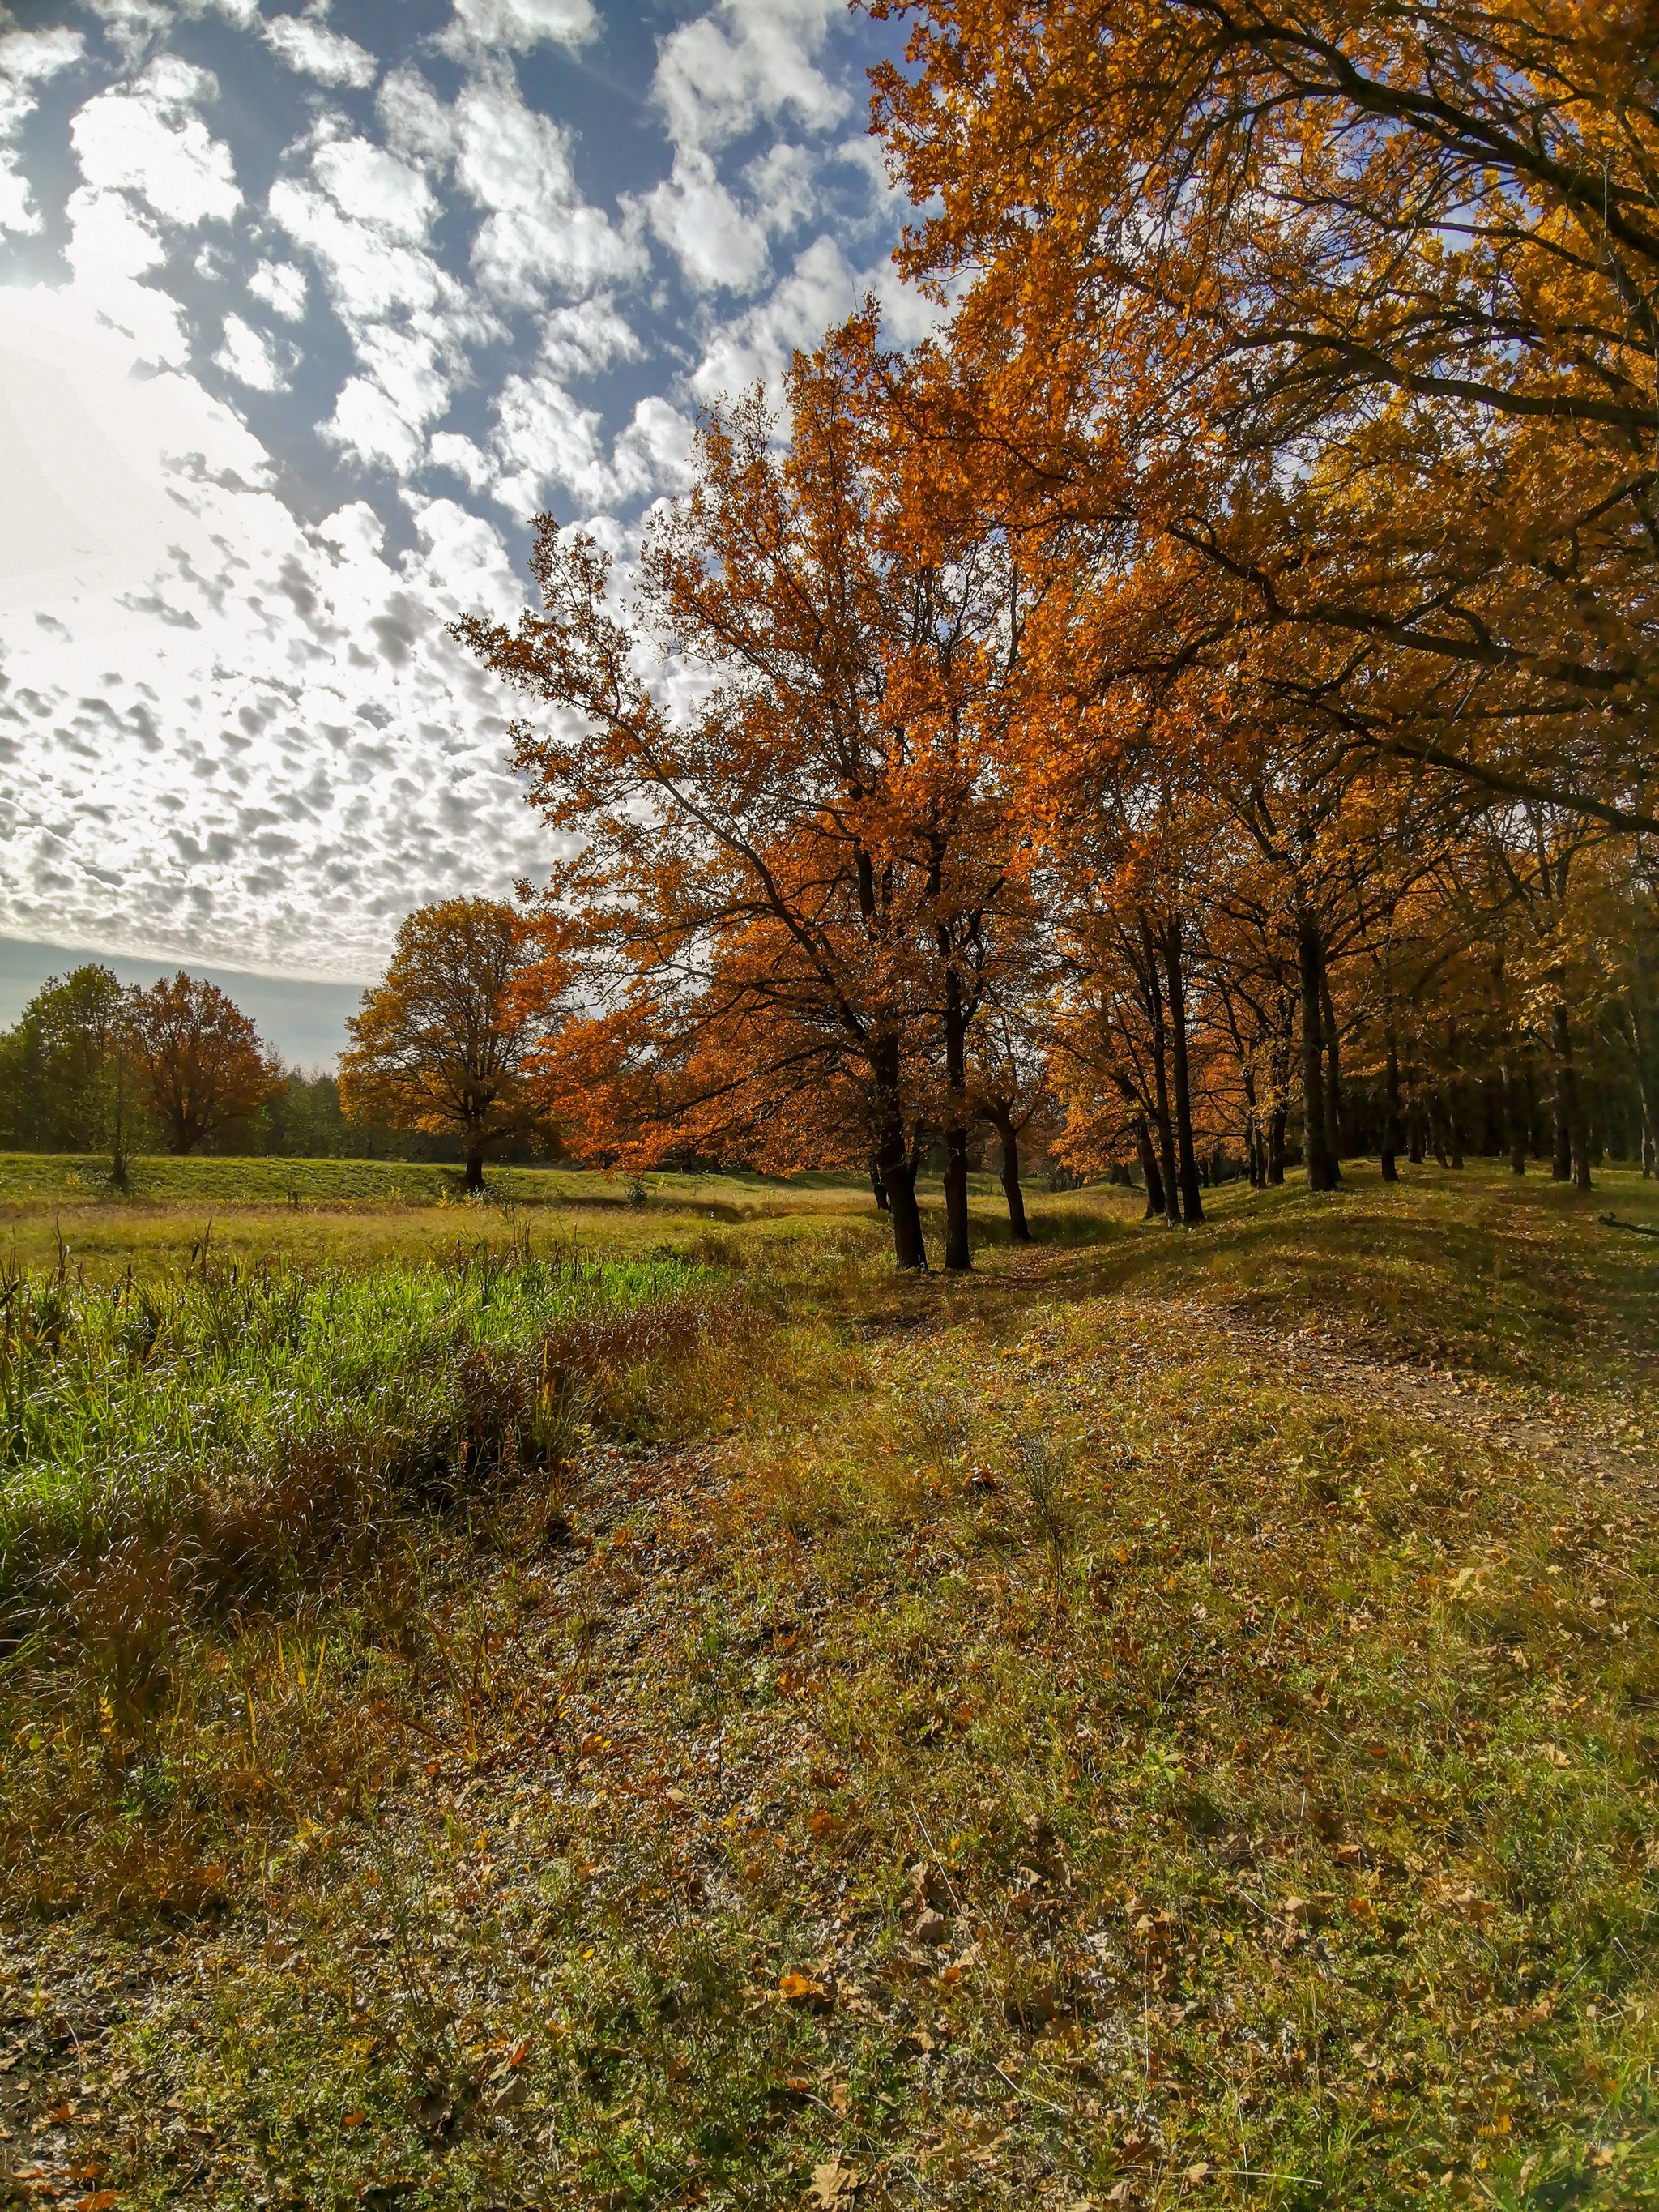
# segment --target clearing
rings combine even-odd
[[[661,1178],[643,1189],[525,1170],[486,1207],[453,1203],[440,1170],[273,1161],[173,1169],[118,1200],[69,1163],[0,1163],[0,1200],[19,1259],[52,1263],[7,1292],[6,1874],[0,2166],[15,2200],[117,2206],[940,2205],[1606,2206],[1659,2203],[1653,2064],[1659,1991],[1659,1189],[1613,1171],[1592,1199],[1476,1165],[1384,1187],[1359,1163],[1340,1194],[1214,1192],[1202,1231],[1142,1224],[1130,1193],[1033,1196],[1036,1243],[987,1243],[970,1280],[897,1283],[868,1193],[840,1179]]]

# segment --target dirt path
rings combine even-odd
[[[1303,1327],[1276,1331],[1230,1307],[1192,1302],[1188,1308],[1194,1319],[1231,1346],[1277,1366],[1284,1378],[1308,1389],[1346,1399],[1431,1426],[1445,1426],[1479,1438],[1495,1451],[1519,1453],[1540,1464],[1556,1464],[1577,1475],[1659,1491],[1659,1460],[1650,1449],[1634,1449],[1612,1433],[1613,1418],[1609,1407],[1557,1399],[1546,1416],[1515,1388],[1480,1379],[1462,1379],[1449,1370],[1370,1355],[1328,1332]]]

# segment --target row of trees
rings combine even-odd
[[[128,1154],[158,1134],[173,1152],[188,1153],[245,1125],[271,1102],[283,1079],[247,1018],[216,986],[180,972],[149,988],[122,988],[108,968],[92,963],[48,981],[28,1004],[16,1026],[0,1036],[0,1142],[18,1150],[108,1152],[118,1180],[124,1180]]]
[[[1224,1155],[1271,1184],[1297,1159],[1322,1191],[1363,1143],[1382,1161],[1497,1151],[1587,1188],[1608,1149],[1655,1167],[1659,1097],[1655,840],[1659,835],[1659,107],[1642,0],[1526,6],[1250,0],[874,0],[911,26],[906,61],[876,73],[875,125],[919,213],[899,258],[945,313],[934,341],[896,355],[867,309],[792,366],[781,422],[755,396],[706,418],[691,494],[655,510],[627,564],[544,517],[531,563],[541,604],[514,628],[465,620],[455,634],[530,703],[514,736],[528,793],[570,855],[521,907],[410,925],[342,1067],[347,1110],[462,1127],[473,1177],[490,1145],[550,1130],[592,1160],[868,1164],[904,1266],[926,1264],[915,1177],[930,1147],[944,1159],[947,1267],[969,1265],[968,1170],[976,1130],[999,1131],[1018,1234],[1017,1145],[1035,1121],[1078,1169],[1138,1170],[1157,1211],[1193,1223]]]
[[[1318,1190],[1364,1141],[1382,1160],[1497,1150],[1587,1187],[1602,1151],[1655,1161],[1659,1032],[1653,949],[1659,469],[1659,118],[1640,7],[1270,6],[1199,0],[915,0],[907,64],[877,73],[876,122],[921,213],[900,259],[951,313],[937,341],[896,357],[866,311],[793,366],[781,425],[754,398],[705,422],[692,495],[653,515],[631,568],[544,519],[531,562],[542,605],[515,628],[463,622],[457,635],[553,717],[515,730],[531,797],[571,850],[539,905],[567,1018],[533,1058],[541,1096],[589,1154],[639,1164],[684,1147],[780,1168],[871,1157],[903,1265],[923,1261],[914,1182],[923,1138],[945,1148],[947,1267],[968,1264],[967,1156],[975,1116],[1053,1109],[1078,1166],[1138,1160],[1152,1204],[1194,1221],[1219,1148],[1271,1183],[1297,1155]]]
[[[535,921],[489,900],[454,900],[412,914],[404,923],[388,972],[349,1023],[352,1040],[337,1078],[285,1071],[246,1015],[215,985],[182,972],[149,988],[122,988],[108,968],[91,963],[45,983],[11,1030],[0,1035],[0,1148],[108,1155],[117,1182],[125,1181],[128,1156],[159,1144],[179,1156],[202,1150],[294,1155],[462,1158],[469,1188],[479,1186],[489,1149],[547,1150],[558,1138],[523,1074],[531,1051],[548,1038],[546,1008],[559,997],[538,962],[546,933]]]

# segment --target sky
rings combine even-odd
[[[588,523],[625,559],[651,503],[684,490],[698,404],[764,382],[873,290],[901,343],[925,327],[927,310],[897,285],[889,258],[905,213],[868,131],[867,69],[891,34],[833,0],[316,0],[293,13],[269,0],[18,0],[0,9],[0,938],[337,984],[372,978],[409,908],[460,892],[500,895],[544,872],[552,848],[511,774],[505,723],[520,708],[446,636],[458,611],[516,614],[533,514]]]

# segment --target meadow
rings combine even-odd
[[[1607,2206],[1659,2203],[1658,1958],[1659,1188],[1609,1170],[1591,1198],[1478,1164],[1383,1185],[1359,1162],[1337,1194],[1206,1192],[1207,1225],[1171,1233],[1121,1188],[1030,1194],[1035,1243],[1010,1245],[994,1182],[975,1182],[975,1273],[900,1282],[867,1189],[848,1177],[652,1176],[638,1186],[552,1168],[498,1170],[484,1201],[461,1201],[455,1170],[330,1162],[137,1163],[131,1196],[105,1191],[92,1162],[0,1160],[3,1883],[0,2171],[16,2200],[125,2205],[484,2205]]]

